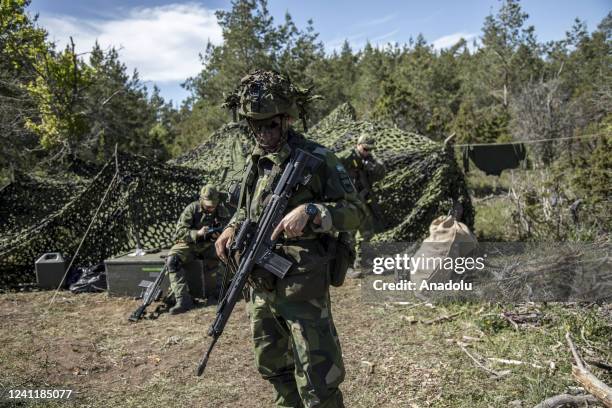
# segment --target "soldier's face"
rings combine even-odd
[[[357,147],[357,149],[361,156],[364,157],[364,158],[369,156],[370,154],[370,150],[366,148],[363,144],[358,144]]]
[[[259,121],[249,121],[249,124],[253,132],[259,146],[267,152],[275,152],[280,148],[282,135],[282,118],[278,116],[267,120]]]
[[[216,205],[212,205],[214,206],[204,204],[202,200],[201,199],[201,204],[202,208],[205,212],[210,214],[214,212],[216,208]]]

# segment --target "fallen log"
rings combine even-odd
[[[555,408],[571,406],[572,407],[583,407],[588,404],[598,403],[598,399],[591,395],[587,395],[575,396],[568,394],[559,394],[561,395],[554,396],[547,399],[534,406],[534,408]]]
[[[566,332],[566,339],[576,363],[575,365],[572,365],[572,375],[585,389],[588,392],[598,399],[606,408],[612,408],[612,389],[592,374],[584,364],[575,346],[574,345],[569,332]]]

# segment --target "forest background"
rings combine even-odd
[[[162,98],[158,88],[148,89],[139,78],[137,70],[130,74],[115,48],[103,49],[97,43],[89,53],[77,54],[73,41],[63,50],[50,41],[48,33],[28,11],[30,0],[2,0],[0,12],[0,182],[5,185],[20,172],[49,174],[60,172],[76,161],[102,164],[112,156],[115,147],[162,162],[193,149],[232,117],[220,105],[245,74],[257,68],[280,70],[297,83],[311,87],[324,98],[315,105],[308,122],[312,125],[345,101],[355,107],[359,119],[376,121],[441,141],[454,132],[458,143],[486,143],[548,139],[552,141],[530,145],[529,165],[537,175],[524,182],[481,183],[475,178],[470,187],[484,198],[500,189],[513,194],[515,209],[512,214],[515,226],[510,232],[498,229],[485,238],[501,239],[554,237],[561,239],[590,240],[610,232],[610,194],[612,114],[612,11],[591,31],[578,18],[559,41],[538,42],[535,27],[526,25],[528,17],[517,0],[505,0],[483,21],[481,35],[471,43],[461,40],[447,49],[437,50],[419,34],[404,44],[367,45],[355,52],[347,40],[338,51],[326,52],[312,21],[298,28],[288,12],[281,23],[271,17],[266,0],[234,0],[230,9],[215,12],[224,37],[221,45],[206,44],[200,74],[184,80],[190,95],[178,108]],[[579,223],[554,208],[558,202],[569,204],[579,202],[584,214]],[[495,219],[495,206],[483,212],[492,216],[489,223],[507,222]]]

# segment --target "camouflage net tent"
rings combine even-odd
[[[85,187],[87,183],[83,181],[77,181],[48,177],[44,178],[18,173],[14,175],[14,181],[0,189],[0,237],[31,225],[34,219],[40,220],[62,208],[73,196],[79,194]]]
[[[2,204],[19,201],[14,197],[31,200],[33,213],[28,216],[35,221],[20,229],[22,222],[6,223],[0,242],[0,287],[7,288],[22,283],[34,281],[33,267],[35,259],[47,252],[60,252],[66,257],[77,255],[74,261],[75,265],[95,264],[111,256],[128,251],[136,247],[136,239],[145,248],[165,247],[171,244],[177,217],[186,205],[196,197],[203,180],[200,172],[192,169],[166,165],[153,165],[145,158],[124,154],[120,154],[105,165],[95,178],[88,182],[85,187],[67,201],[60,188],[57,195],[49,193],[56,185],[47,185],[34,191],[26,192],[30,185],[13,183],[7,187],[12,196],[2,193]],[[37,203],[51,203],[56,196],[65,203],[56,211],[43,218],[35,216]]]
[[[453,209],[456,203],[460,203],[463,209],[462,221],[473,229],[474,212],[462,174],[455,161],[453,149],[422,136],[372,122],[355,120],[354,108],[344,103],[314,127],[309,133],[310,138],[330,148],[337,153],[354,148],[360,135],[367,134],[375,136],[377,143],[376,155],[382,160],[387,169],[386,177],[374,185],[374,192],[378,198],[385,220],[392,228],[375,236],[373,241],[415,241],[423,238],[432,220],[438,216],[446,214]]]
[[[77,254],[73,265],[92,264],[134,249],[138,240],[142,248],[170,247],[176,219],[187,204],[197,198],[199,188],[210,181],[226,189],[234,181],[239,179],[245,163],[245,155],[254,148],[245,123],[230,123],[212,134],[194,150],[165,164],[155,164],[142,157],[120,154],[108,162],[95,177],[78,185],[49,180],[22,178],[1,190],[0,202],[2,210],[0,249],[0,287],[6,288],[34,280],[34,261],[45,252],[59,252],[70,258]],[[353,148],[358,137],[365,132],[372,134],[378,139],[377,153],[388,168],[388,175],[374,186],[374,192],[385,200],[379,200],[386,220],[393,227],[375,237],[376,241],[408,241],[422,239],[434,217],[448,213],[455,203],[461,203],[464,210],[463,221],[472,228],[474,213],[462,175],[456,164],[452,150],[421,136],[371,122],[356,121],[353,108],[345,104],[338,108],[308,132],[309,137],[337,152]]]

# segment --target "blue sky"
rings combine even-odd
[[[112,45],[120,49],[121,60],[131,69],[138,69],[141,79],[151,88],[156,83],[167,100],[171,99],[177,104],[188,95],[179,85],[188,77],[197,74],[201,68],[198,54],[204,50],[207,39],[216,44],[222,43],[221,31],[215,21],[214,10],[231,8],[230,1],[222,0],[181,2],[157,0],[147,1],[125,0],[33,0],[29,9],[31,13],[39,13],[39,23],[50,32],[50,37],[62,47],[72,35],[80,52],[88,51],[96,39],[105,47]],[[500,4],[499,0],[464,0],[460,1],[442,0],[421,1],[357,0],[350,2],[315,0],[308,1],[288,0],[269,0],[269,8],[277,23],[283,21],[285,12],[289,12],[299,27],[305,27],[307,19],[312,19],[316,30],[328,51],[336,50],[346,38],[355,50],[361,48],[367,40],[382,46],[389,42],[404,43],[421,32],[428,42],[439,48],[451,45],[461,37],[472,39],[479,37],[485,16],[496,12]],[[530,17],[527,23],[535,26],[538,39],[544,41],[561,39],[577,17],[585,21],[592,31],[612,8],[612,0],[525,0],[520,3]]]

